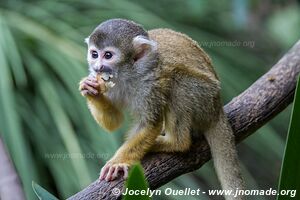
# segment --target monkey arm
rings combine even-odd
[[[87,96],[87,98],[88,106],[94,118],[97,122],[99,124],[105,129],[111,132],[119,128],[123,120],[123,115],[121,111],[111,102],[109,98],[102,94],[99,96],[95,97],[91,96]]]
[[[137,130],[134,136],[129,138],[118,150],[115,154],[105,165],[102,169],[100,175],[100,180],[106,179],[104,180],[109,181],[116,179],[118,176],[119,172],[123,172],[123,178],[127,178],[128,174],[128,170],[131,165],[136,162],[141,160],[144,156],[150,149],[153,144],[154,144],[157,137],[161,132],[162,127],[161,125],[155,126],[147,125]]]

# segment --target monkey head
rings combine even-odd
[[[115,79],[122,78],[122,75],[138,73],[142,70],[141,68],[147,66],[142,64],[151,59],[153,62],[153,56],[156,51],[156,42],[149,39],[148,34],[143,28],[142,26],[130,21],[122,19],[112,19],[104,22],[97,26],[90,36],[85,40],[88,45],[87,61],[88,59],[90,73],[93,74],[105,72],[113,75]]]

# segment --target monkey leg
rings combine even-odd
[[[182,123],[181,125],[176,125],[173,129],[169,130],[165,130],[165,135],[160,135],[156,138],[156,142],[149,151],[153,152],[183,152],[189,150],[189,149],[191,145],[191,137],[189,127],[188,125],[185,126],[184,127]]]

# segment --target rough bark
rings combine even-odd
[[[298,41],[289,52],[284,55],[269,71],[260,78],[241,94],[234,98],[224,108],[232,127],[236,137],[236,142],[239,143],[266,123],[285,108],[293,101],[293,97],[300,68],[300,41]],[[198,169],[211,158],[209,148],[205,140],[203,139],[194,144],[190,152],[182,154],[165,154],[163,153],[148,155],[142,161],[146,176],[149,182],[151,189],[157,188],[177,177],[181,175]],[[119,188],[122,192],[123,184],[123,180],[117,180],[109,183],[104,181],[95,181],[86,188],[68,199],[70,200],[89,199],[120,199],[120,195],[114,195],[112,192],[114,188]]]

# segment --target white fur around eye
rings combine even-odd
[[[87,53],[87,60],[89,63],[94,62],[95,62],[96,59],[93,59],[91,55],[92,50],[93,51],[97,51],[100,56],[100,53],[99,52],[94,45],[90,45],[92,46],[89,46]]]
[[[103,49],[103,52],[106,52],[107,51],[112,53],[113,55],[112,59],[110,60],[117,61],[118,61],[122,59],[122,55],[121,52],[118,48],[112,47],[107,47]]]

